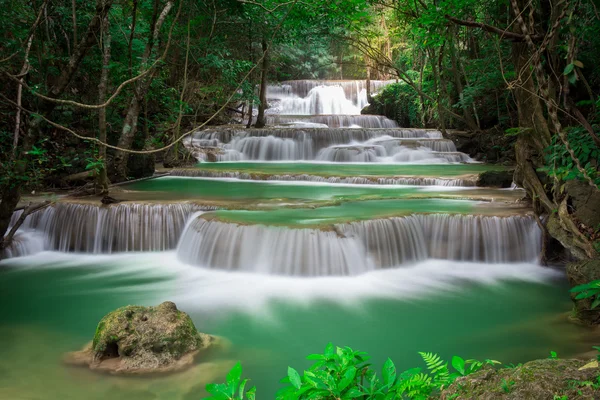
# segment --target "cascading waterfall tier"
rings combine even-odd
[[[325,275],[329,276],[354,275],[381,268],[389,268],[430,258],[466,261],[483,261],[488,263],[529,262],[537,258],[541,244],[541,234],[534,219],[523,216],[499,217],[437,214],[428,215],[417,214],[409,216],[332,225],[331,230],[309,229],[293,229],[284,227],[256,225],[241,225],[198,217],[188,223],[177,250],[178,257],[184,262],[208,268],[272,274],[307,276]]]
[[[360,176],[338,177],[325,177],[316,175],[304,174],[286,174],[282,175],[276,174],[272,175],[264,174],[250,173],[235,171],[225,171],[205,170],[197,168],[189,168],[185,169],[175,169],[171,171],[171,176],[197,177],[210,178],[232,178],[244,180],[290,181],[301,181],[316,182],[336,184],[362,184],[385,185],[412,185],[435,186],[444,186],[467,187],[476,186],[476,177],[468,179],[441,178],[412,176],[406,177],[378,177]]]
[[[89,204],[59,203],[30,215],[21,229],[25,232],[35,232],[44,236],[44,249],[68,252],[103,253],[134,251],[161,251],[175,248],[188,218],[192,213],[202,210],[212,210],[216,208],[187,203],[163,204],[133,204],[125,203],[107,206],[98,206]],[[12,220],[19,218],[16,212]]]
[[[285,81],[278,85],[269,85],[267,92],[267,96],[270,106],[266,113],[273,114],[300,115],[342,114],[356,115],[360,114],[361,109],[368,105],[367,96],[367,82],[358,80],[352,81],[334,81],[301,80],[297,81]],[[373,94],[392,81],[370,81],[370,89]]]
[[[397,128],[398,126],[396,122],[383,116],[375,115],[312,115],[308,116],[300,115],[267,115],[267,124],[281,126],[289,125],[291,127],[304,124],[318,124],[325,125],[330,128]]]
[[[453,142],[442,138],[440,131],[432,130],[393,128],[371,129],[343,129],[286,128],[266,129],[241,129],[229,128],[197,132],[186,144],[200,160],[221,161],[242,161],[246,160],[269,161],[279,161],[310,160],[335,162],[442,163],[471,162],[470,157],[463,153],[457,152]],[[206,152],[205,148],[212,148],[213,152]],[[209,153],[213,159],[207,158]]]

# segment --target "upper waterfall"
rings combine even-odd
[[[271,114],[294,115],[359,115],[362,108],[368,105],[367,92],[367,82],[361,80],[347,81],[343,80],[339,81],[331,80],[320,81],[316,80],[299,80],[295,81],[285,81],[278,85],[270,85],[266,93],[271,106],[266,113]],[[374,93],[390,82],[386,81],[370,81],[370,93]]]

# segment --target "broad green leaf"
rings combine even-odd
[[[300,376],[297,371],[293,368],[292,367],[288,367],[288,376],[290,380],[290,383],[297,389],[299,389],[302,385]]]
[[[384,384],[388,386],[392,386],[394,383],[396,379],[396,368],[393,362],[389,357],[384,364],[382,370],[382,375]]]
[[[227,375],[226,382],[227,380],[227,385],[232,386],[236,388],[239,383],[241,378],[242,370],[241,363],[239,362],[235,364],[235,365],[229,372]]]
[[[337,386],[337,389],[341,392],[343,392],[354,380],[357,371],[355,367],[351,366],[347,370],[342,378],[339,382]]]
[[[465,360],[462,358],[458,356],[453,356],[451,362],[452,366],[462,375],[465,375]]]
[[[565,67],[565,68],[563,72],[563,75],[569,75],[573,70],[575,66],[572,62]]]

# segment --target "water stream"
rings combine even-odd
[[[434,351],[449,359],[454,353],[469,358],[494,358],[508,364],[546,356],[551,349],[566,357],[588,350],[585,331],[567,322],[570,301],[562,269],[538,265],[542,235],[521,190],[475,187],[479,172],[504,168],[485,165],[460,152],[438,131],[401,127],[382,116],[359,116],[366,101],[365,81],[290,81],[269,88],[269,128],[260,129],[225,126],[198,131],[186,144],[200,161],[197,167],[175,170],[168,176],[119,186],[111,194],[122,202],[104,206],[96,199],[63,199],[30,217],[17,234],[17,240],[0,265],[0,339],[4,345],[0,359],[0,399],[202,399],[206,382],[223,381],[226,371],[239,359],[262,399],[272,398],[289,364],[300,370],[307,366],[305,355],[321,351],[328,341],[368,351],[377,365],[390,356],[401,370],[419,365],[417,351]],[[92,338],[98,319],[114,308],[128,304],[154,305],[169,299],[191,315],[200,330],[225,337],[231,345],[211,354],[185,373],[150,379],[107,376],[61,364],[64,352],[78,349]],[[386,82],[372,82],[374,93]]]

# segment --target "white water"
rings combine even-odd
[[[466,162],[474,162],[467,154],[457,152],[453,141],[442,139],[440,131],[392,128],[384,129],[313,129],[282,128],[265,130],[212,130],[199,132],[186,142],[188,146],[200,161],[206,160],[206,152],[194,152],[195,147],[213,147],[219,149],[214,156],[217,161],[306,161],[355,162],[416,163],[438,164]]]
[[[516,216],[503,218],[495,217],[452,215],[441,214],[417,215],[399,218],[381,219],[333,225],[328,230],[312,229],[292,229],[283,227],[256,225],[250,226],[207,220],[202,217],[195,218],[187,226],[181,238],[177,251],[179,259],[190,264],[211,268],[270,274],[306,276],[326,275],[357,275],[381,268],[397,267],[431,258],[466,261],[482,261],[488,263],[521,262],[535,262],[541,246],[541,232],[532,218]]]
[[[338,128],[342,127],[349,128],[354,128],[358,127],[363,128],[397,128],[398,126],[396,122],[385,117],[377,115],[312,115],[308,116],[282,115],[267,115],[267,125],[274,125],[278,127],[285,127],[286,125],[290,127],[323,127]]]
[[[104,206],[64,203],[58,203],[36,213],[28,218],[22,228],[23,238],[16,242],[20,244],[13,252],[20,254],[34,254],[44,249],[68,252],[105,253],[136,251],[161,251],[175,248],[188,217],[196,211],[208,208],[186,203],[164,204],[123,204]],[[17,213],[12,219],[17,219]]]
[[[1,261],[0,265],[9,265],[19,268],[86,268],[90,270],[85,279],[101,279],[106,276],[139,276],[160,278],[160,282],[156,282],[140,290],[158,290],[170,293],[168,299],[175,302],[180,309],[188,310],[192,309],[212,313],[216,310],[220,313],[227,309],[247,310],[256,313],[268,313],[268,306],[274,300],[303,302],[308,304],[313,300],[325,299],[355,307],[365,298],[412,299],[423,297],[429,293],[454,292],[459,295],[464,288],[463,281],[492,285],[496,285],[506,281],[517,281],[537,283],[547,283],[562,276],[559,271],[529,263],[509,263],[489,264],[428,259],[405,268],[375,270],[359,276],[328,276],[300,279],[292,276],[268,275],[200,268],[179,262],[174,251],[170,252],[103,255],[91,255],[45,252],[30,256]],[[100,273],[96,268],[99,264],[103,266]]]

